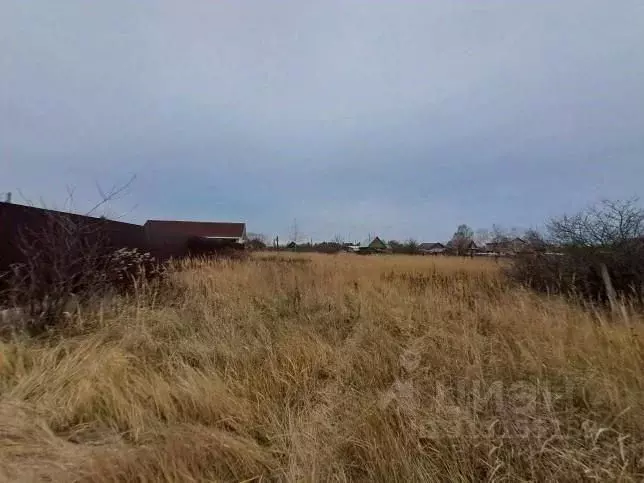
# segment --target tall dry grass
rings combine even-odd
[[[329,481],[637,480],[644,476],[644,361],[642,320],[636,315],[612,321],[554,299],[542,298],[506,285],[494,262],[414,257],[300,256],[270,255],[243,262],[187,262],[174,269],[171,287],[160,291],[142,285],[134,298],[108,300],[79,312],[65,332],[42,339],[15,338],[0,345],[0,479],[8,481]]]

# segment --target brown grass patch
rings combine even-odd
[[[106,300],[101,308],[77,314],[65,336],[46,340],[17,338],[0,346],[0,479],[15,481],[291,481],[602,480],[638,480],[644,477],[644,361],[642,319],[633,314],[628,321],[610,322],[558,300],[539,297],[507,285],[493,261],[395,256],[378,257],[290,255],[258,255],[249,261],[186,262],[173,273],[173,289],[161,294],[143,288],[135,298]]]

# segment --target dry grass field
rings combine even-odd
[[[144,285],[132,299],[105,300],[74,315],[68,329],[45,339],[15,338],[0,345],[0,481],[404,481],[642,480],[644,474],[644,333],[641,316],[615,317],[587,312],[562,301],[537,296],[507,285],[494,262],[455,258],[260,255],[246,262],[186,262],[172,273],[172,287],[159,290]]]

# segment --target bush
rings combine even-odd
[[[5,288],[0,295],[1,300],[4,304],[14,308],[21,316],[20,325],[35,336],[66,321],[65,313],[95,297],[100,297],[110,293],[124,294],[130,292],[141,280],[149,281],[163,277],[165,273],[164,267],[156,263],[150,254],[134,249],[123,248],[112,252],[107,252],[100,256],[91,257],[85,252],[86,258],[77,264],[70,264],[67,270],[58,270],[58,263],[49,263],[50,257],[13,265],[11,272],[5,276]]]
[[[247,245],[247,249],[253,251],[262,251],[267,249],[267,247],[266,243],[262,240],[258,238],[252,238],[248,240]]]
[[[133,288],[136,281],[162,276],[164,271],[149,254],[135,249],[120,248],[116,250],[111,246],[101,221],[95,222],[80,222],[64,215],[50,214],[43,225],[35,229],[21,231],[18,246],[23,256],[23,262],[12,265],[10,271],[2,276],[3,288],[0,292],[0,304],[16,309],[22,316],[22,326],[34,335],[66,321],[65,313],[78,304],[82,304],[93,298],[111,292],[124,293]]]
[[[607,250],[584,248],[567,249],[558,254],[537,254],[517,257],[507,272],[512,279],[539,292],[559,294],[601,303],[609,303],[612,296],[633,299],[640,304],[644,304],[644,243],[634,244],[628,246],[618,247]]]
[[[552,220],[548,225],[550,247],[556,247],[554,252],[533,254],[518,257],[507,271],[512,279],[539,292],[555,293],[600,303],[613,303],[616,298],[627,298],[644,305],[644,211],[635,204],[635,199],[623,202],[605,201],[573,216],[566,216]]]
[[[104,266],[98,268],[106,274],[106,281],[109,286],[122,292],[127,291],[135,280],[145,279],[148,280],[158,278],[165,275],[165,267],[157,262],[151,254],[147,252],[143,252],[135,248],[121,248],[108,255]]]

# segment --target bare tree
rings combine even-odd
[[[637,203],[637,198],[621,201],[602,201],[575,214],[552,219],[547,225],[549,238],[545,241],[555,243],[555,255],[547,252],[535,257],[518,257],[511,268],[510,275],[522,284],[543,292],[564,294],[592,303],[605,303],[615,310],[618,306],[618,298],[644,307],[644,211]],[[540,236],[535,232],[533,237],[539,240]]]
[[[460,255],[466,253],[467,250],[473,239],[474,234],[472,229],[466,224],[463,224],[458,226],[457,230],[454,234],[451,241],[451,245],[454,250]]]
[[[257,250],[262,250],[266,248],[268,244],[268,238],[266,235],[259,233],[248,233],[246,237],[247,242],[250,249]]]
[[[387,244],[391,249],[393,253],[402,253],[404,249],[404,244],[397,240],[392,240],[394,239],[387,241]]]
[[[527,242],[530,247],[538,251],[542,251],[546,249],[547,243],[542,233],[541,233],[536,229],[527,229],[523,235],[523,239]]]
[[[509,231],[509,235],[511,239],[520,238],[523,232],[522,231],[519,227],[514,226],[512,227],[511,227]]]
[[[497,224],[493,224],[492,229],[492,243],[502,243],[506,242],[510,240],[510,235],[507,230],[506,230],[501,226]]]
[[[480,246],[488,243],[493,240],[493,236],[491,231],[487,229],[483,228],[484,229],[477,229],[474,235],[474,240],[476,244]]]
[[[549,236],[554,243],[565,246],[598,247],[608,247],[625,243],[644,236],[644,210],[639,206],[637,197],[632,199],[614,201],[604,200],[574,215],[565,215],[561,217],[552,219],[547,225]]]
[[[250,232],[252,233],[247,233],[246,238],[249,241],[258,241],[263,243],[266,244],[268,243],[268,238],[265,234],[259,233],[254,233]]]
[[[417,254],[419,251],[419,244],[415,239],[411,238],[406,241],[404,245],[404,249],[405,253],[412,254]]]

